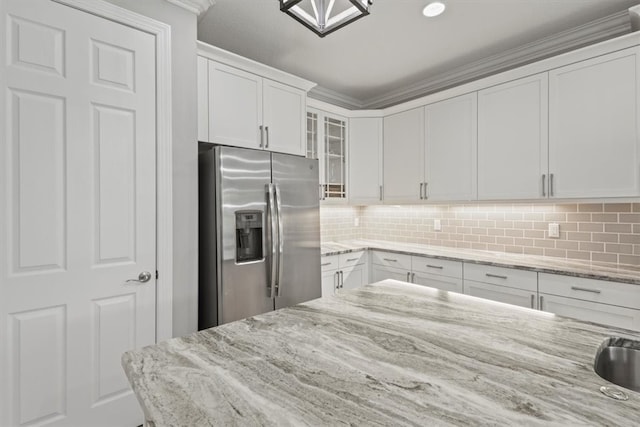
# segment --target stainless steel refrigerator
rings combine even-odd
[[[307,301],[321,296],[318,161],[301,157],[256,150],[200,144],[199,160],[199,330]]]

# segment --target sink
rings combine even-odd
[[[605,340],[600,346],[596,354],[594,362],[594,371],[601,377],[621,387],[640,392],[640,341],[638,341],[622,338],[613,337]]]

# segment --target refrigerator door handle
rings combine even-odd
[[[278,185],[274,184],[275,191],[276,213],[277,217],[278,235],[278,261],[277,270],[278,272],[276,286],[276,296],[282,296],[282,276],[284,269],[284,238],[283,221],[281,213],[282,211],[281,193]]]
[[[275,204],[274,188],[273,184],[266,184],[267,196],[267,212],[270,229],[269,242],[270,240],[271,250],[270,259],[271,263],[269,271],[268,290],[268,297],[273,298],[275,297],[277,274],[277,248],[278,250],[277,241],[277,214]]]

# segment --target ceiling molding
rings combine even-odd
[[[216,0],[166,0],[166,1],[193,13],[199,15],[207,11],[210,7],[214,5]]]
[[[453,69],[446,72],[428,78],[409,86],[366,100],[360,100],[342,95],[334,91],[321,87],[316,87],[309,95],[314,98],[346,108],[355,109],[372,109],[385,108],[434,93],[497,73],[505,71],[572,50],[629,33],[633,31],[632,26],[640,25],[640,6],[635,6],[627,11],[623,11],[524,45]]]
[[[632,30],[635,31],[639,31],[640,29],[640,5],[637,5],[630,8],[629,11],[631,22]]]

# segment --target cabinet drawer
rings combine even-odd
[[[372,251],[372,263],[374,264],[391,267],[404,269],[411,272],[411,256],[409,255],[388,252],[376,251]]]
[[[388,279],[392,279],[406,282],[410,282],[411,274],[409,270],[390,267],[378,265],[374,264],[371,269],[372,273],[371,283],[373,283]]]
[[[444,260],[433,258],[417,256],[412,256],[412,271],[417,272],[439,275],[456,278],[462,278],[463,266],[462,262],[458,261]]]
[[[412,283],[430,287],[446,291],[459,293],[463,293],[463,281],[461,278],[449,277],[418,272],[411,275]]]
[[[520,289],[537,292],[537,273],[535,272],[516,269],[469,263],[464,262],[464,280],[469,280]]]
[[[473,296],[499,302],[533,309],[537,308],[536,291],[529,291],[502,286],[465,280],[464,285],[464,293]]]
[[[366,255],[365,251],[357,251],[359,252],[354,252],[342,254],[339,255],[339,265],[341,269],[347,267],[366,263]]]
[[[640,305],[640,286],[622,283],[582,278],[560,275],[545,273],[539,273],[539,292],[549,294],[612,305],[637,309]]]
[[[324,272],[331,270],[335,270],[339,268],[339,255],[332,255],[330,256],[325,256],[321,257],[321,271]]]

